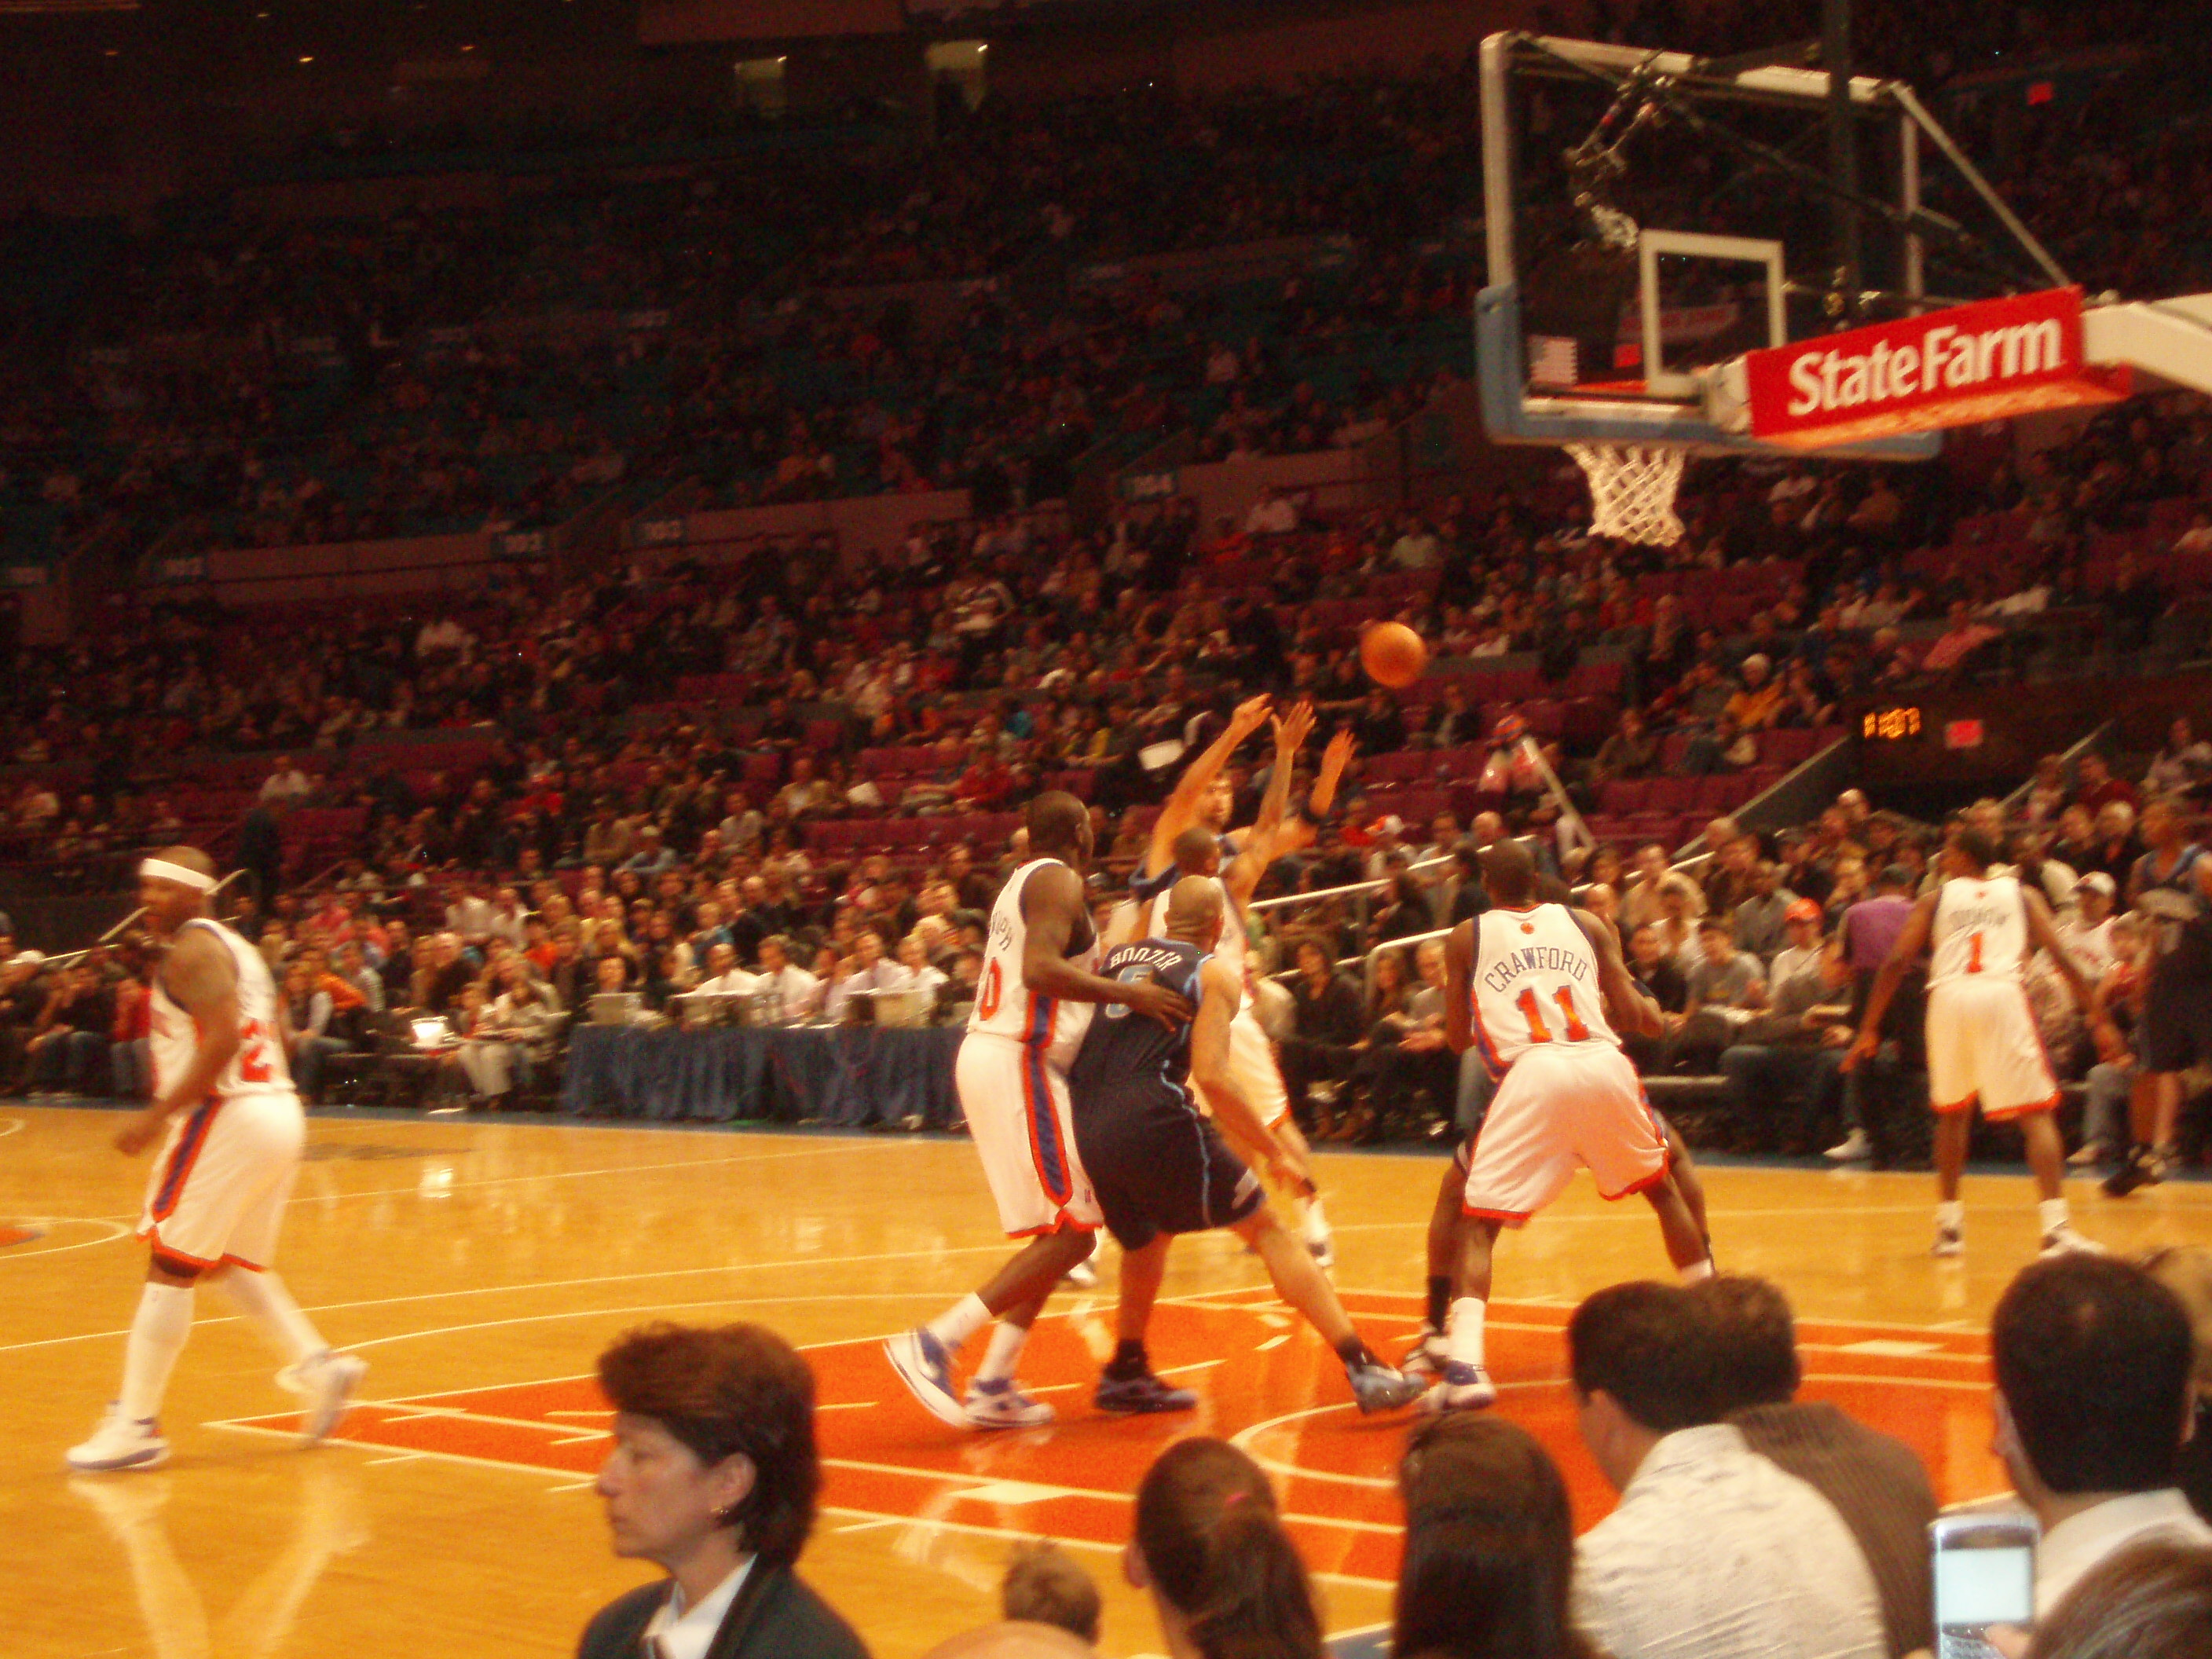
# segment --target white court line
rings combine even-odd
[[[11,1261],[96,1247],[128,1237],[132,1230],[128,1226],[112,1220],[87,1220],[76,1218],[35,1217],[26,1216],[4,1218],[25,1225],[41,1228],[81,1225],[112,1229],[92,1238],[72,1243],[46,1244],[32,1249],[12,1246],[0,1251],[0,1265]]]
[[[692,1159],[574,1170],[564,1170],[449,1182],[434,1189],[440,1199],[456,1191],[501,1185],[695,1169],[715,1169],[827,1155],[859,1150],[853,1144],[835,1144],[742,1157]],[[304,1194],[295,1193],[287,1205],[323,1205],[390,1196],[422,1196],[423,1189],[420,1182],[403,1188]],[[476,1149],[465,1147],[423,1149],[423,1157],[465,1157]],[[860,1142],[860,1147],[881,1151],[900,1144],[893,1140]],[[99,1218],[136,1221],[137,1212],[124,1216]]]
[[[19,1118],[0,1118],[0,1138],[3,1138],[23,1131],[26,1126],[25,1121]]]
[[[468,1297],[577,1288],[604,1284],[620,1284],[733,1272],[799,1267],[837,1268],[856,1264],[884,1261],[912,1262],[915,1254],[911,1250],[837,1257],[813,1257],[709,1265],[489,1286],[474,1286],[309,1306],[304,1311],[317,1314]],[[129,1336],[129,1328],[0,1345],[0,1352],[63,1346],[78,1342]],[[1006,1251],[1004,1240],[988,1244],[944,1247],[934,1253],[939,1256]],[[196,1327],[239,1322],[238,1315],[196,1319]],[[879,1292],[883,1299],[899,1299],[924,1294],[912,1291]],[[851,1300],[875,1299],[867,1293],[849,1293]]]

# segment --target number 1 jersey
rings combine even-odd
[[[1601,1043],[1618,1048],[1620,1041],[1605,1019],[1595,950],[1569,909],[1561,904],[1544,903],[1522,910],[1494,908],[1476,919],[1471,994],[1476,1038],[1492,1075],[1501,1074],[1531,1048],[1548,1044]]]

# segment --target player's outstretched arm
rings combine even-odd
[[[1297,756],[1311,732],[1316,719],[1310,702],[1301,702],[1285,717],[1274,718],[1274,756],[1268,784],[1255,822],[1243,841],[1240,850],[1223,873],[1224,884],[1239,911],[1249,900],[1278,852]]]
[[[1861,1022],[1860,1031],[1842,1063],[1844,1070],[1853,1069],[1861,1060],[1872,1057],[1880,1047],[1880,1029],[1905,974],[1926,951],[1939,894],[1929,893],[1917,900],[1887,958],[1876,974]]]
[[[2095,990],[2057,933],[2047,904],[2041,896],[2023,884],[2021,890],[2031,944],[2048,952],[2054,966],[2067,983],[2077,1006],[2087,1012],[2090,1008]]]
[[[152,1141],[175,1112],[204,1102],[241,1044],[236,969],[228,952],[208,929],[194,928],[180,933],[160,972],[161,981],[168,996],[193,1018],[198,1034],[191,1060],[174,1085],[128,1120],[114,1139],[118,1149],[133,1155]]]
[[[1237,748],[1268,719],[1271,699],[1265,694],[1247,700],[1236,708],[1225,730],[1186,769],[1153,823],[1150,844],[1139,872],[1146,877],[1158,877],[1174,863],[1172,849],[1176,838],[1194,821],[1198,805]]]
[[[1310,1174],[1302,1158],[1273,1133],[1243,1091],[1230,1065],[1231,1025],[1242,1000],[1243,988],[1238,976],[1224,962],[1210,958],[1200,976],[1200,1000],[1192,1026],[1191,1074],[1225,1135],[1236,1145],[1265,1149],[1273,1172],[1285,1181],[1310,1188]]]
[[[1617,934],[1609,922],[1589,911],[1572,909],[1571,913],[1591,944],[1596,955],[1601,991],[1609,1018],[1626,1034],[1656,1036],[1664,1030],[1659,1003],[1638,986],[1626,970]]]
[[[1471,987],[1476,923],[1473,919],[1457,924],[1447,938],[1445,949],[1447,983],[1443,998],[1446,1036],[1454,1053],[1464,1054],[1474,1043]]]
[[[1126,983],[1086,971],[1066,958],[1066,951],[1087,904],[1082,879],[1065,865],[1046,865],[1031,873],[1021,896],[1026,937],[1022,971],[1024,987],[1033,994],[1072,1001],[1122,1004],[1139,1014],[1171,1025],[1191,1014],[1187,999],[1151,979]]]

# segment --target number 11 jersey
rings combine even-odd
[[[1471,990],[1474,1032],[1492,1076],[1500,1075],[1530,1048],[1540,1045],[1600,1043],[1619,1048],[1619,1039],[1605,1019],[1595,951],[1569,909],[1557,903],[1542,903],[1524,910],[1493,908],[1477,919]]]

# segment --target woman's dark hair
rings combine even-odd
[[[654,1419],[709,1468],[732,1455],[744,1455],[756,1469],[753,1487],[726,1519],[741,1531],[745,1547],[769,1565],[788,1565],[798,1558],[811,1528],[820,1478],[813,1426],[814,1379],[805,1361],[782,1338],[762,1327],[743,1323],[710,1328],[656,1323],[627,1332],[599,1357],[599,1385],[617,1412]]]
[[[1450,1659],[1583,1659],[1595,1652],[1570,1623],[1569,1593],[1574,1556],[1572,1519],[1564,1480],[1549,1455],[1530,1434],[1508,1419],[1455,1413],[1432,1419],[1413,1431],[1400,1466],[1399,1481],[1407,1516],[1405,1553],[1396,1594],[1391,1651],[1404,1659],[1429,1655]]]
[[[1135,1537],[1155,1591],[1186,1620],[1192,1639],[1206,1659],[1319,1659],[1323,1651],[1321,1627],[1304,1563],[1284,1530],[1267,1480],[1249,1455],[1218,1438],[1194,1437],[1171,1445],[1150,1468],[1136,1497]]]
[[[1375,962],[1376,977],[1370,1016],[1383,1016],[1402,1012],[1416,981],[1413,972],[1401,950],[1387,950],[1378,953]],[[1395,981],[1387,988],[1382,981],[1382,970],[1386,963],[1395,973]]]

